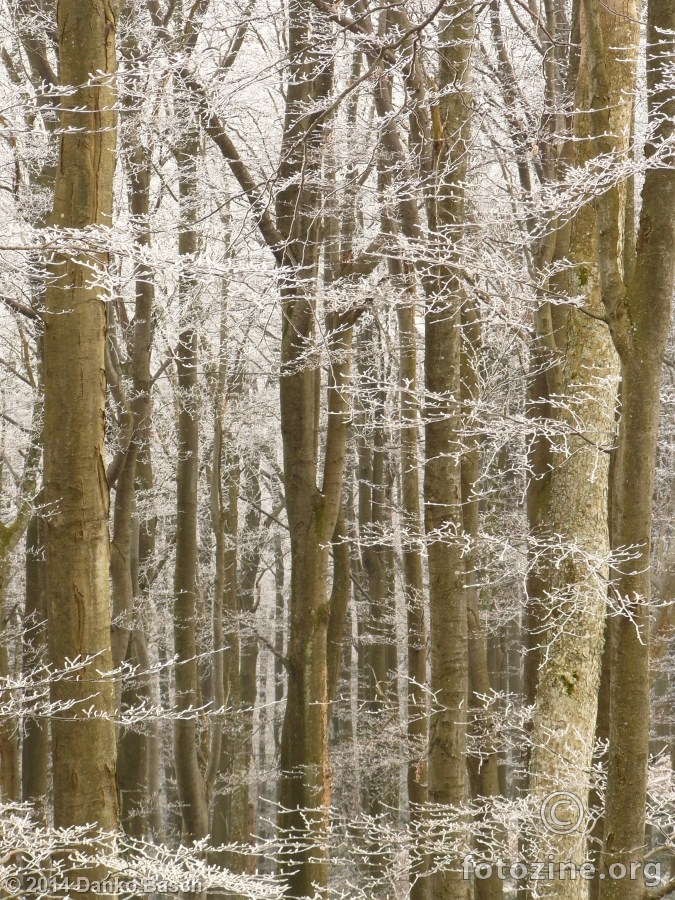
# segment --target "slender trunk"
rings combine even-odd
[[[275,566],[274,570],[275,582],[275,670],[275,714],[274,721],[275,749],[278,754],[280,747],[280,732],[281,720],[278,711],[284,696],[284,670],[283,663],[285,624],[285,615],[284,588],[285,574],[284,559],[281,538],[277,532],[274,539],[274,554]]]
[[[290,629],[288,652],[288,693],[281,739],[280,826],[287,845],[280,855],[280,869],[288,884],[290,898],[325,896],[328,884],[327,840],[330,780],[327,738],[327,629],[329,612],[327,590],[328,549],[340,508],[346,432],[346,401],[343,392],[348,373],[348,358],[352,329],[349,323],[336,334],[337,321],[329,324],[333,350],[328,387],[328,420],[321,485],[317,485],[320,393],[320,372],[314,344],[315,301],[312,293],[316,281],[320,160],[323,130],[318,125],[305,140],[300,140],[311,119],[302,106],[328,96],[332,85],[332,68],[327,58],[332,42],[331,34],[322,34],[319,21],[308,2],[292,5],[288,32],[290,67],[280,180],[285,185],[277,197],[277,222],[296,267],[293,280],[282,288],[283,318],[280,393],[286,503],[291,541]]]
[[[25,608],[22,664],[24,673],[28,674],[34,667],[44,663],[47,641],[47,600],[45,580],[44,545],[44,524],[39,515],[34,514],[28,526],[26,541],[26,603]],[[46,823],[49,770],[49,730],[48,719],[27,717],[24,725],[21,764],[22,787],[21,800],[32,803],[36,820]]]
[[[388,811],[396,806],[398,772],[382,749],[392,713],[391,690],[392,677],[389,669],[388,650],[394,640],[391,624],[393,600],[391,586],[393,567],[388,529],[390,468],[385,413],[383,350],[378,329],[374,325],[363,328],[359,340],[360,358],[359,373],[364,397],[359,446],[359,542],[361,546],[361,583],[364,599],[361,603],[359,677],[361,698],[360,721],[366,764],[361,782],[363,811],[375,819],[390,815]],[[371,879],[385,878],[388,863],[380,841],[376,839],[371,843],[367,864]]]
[[[196,219],[197,163],[200,140],[193,129],[177,152],[182,225],[179,235],[179,250],[183,263],[179,287],[182,305],[182,325],[175,354],[178,379],[178,430],[176,550],[174,585],[174,641],[177,660],[175,671],[176,703],[179,713],[199,706],[199,673],[197,661],[196,622],[198,555],[197,522],[199,438],[198,355],[194,305],[196,282],[189,269],[197,250]],[[208,833],[208,813],[204,777],[199,764],[197,723],[194,714],[176,721],[174,727],[174,753],[177,782],[185,838],[189,841],[203,839]]]
[[[21,795],[20,769],[19,765],[20,757],[19,733],[16,722],[9,716],[0,721],[0,800],[8,804],[19,800]],[[10,645],[16,641],[16,633],[12,626],[8,613],[7,602],[8,572],[11,560],[8,553],[0,562],[0,656],[0,680],[7,681],[12,674],[11,668],[16,649]],[[0,697],[5,702],[9,702],[12,698],[2,691]]]
[[[254,462],[249,471],[244,491],[244,502],[248,505],[244,520],[245,532],[239,567],[239,600],[244,623],[249,625],[241,630],[241,648],[239,673],[241,689],[242,723],[239,775],[243,782],[241,798],[245,840],[253,842],[256,832],[255,827],[257,808],[255,803],[256,789],[253,783],[249,786],[252,775],[256,770],[254,759],[255,712],[258,696],[258,677],[259,640],[255,628],[255,614],[257,605],[256,588],[261,558],[260,516],[261,490],[259,468]],[[248,858],[248,871],[253,870],[255,864],[253,858]]]
[[[668,291],[647,290],[640,299],[657,299],[668,308],[668,319],[657,315],[650,324],[643,319],[636,347],[632,348],[631,359],[622,366],[622,413],[616,468],[616,548],[639,548],[639,556],[614,567],[613,591],[630,612],[630,616],[617,616],[610,620],[611,673],[610,688],[610,737],[606,796],[603,871],[613,873],[618,865],[629,866],[643,862],[649,740],[650,688],[649,655],[650,539],[662,358],[668,326],[672,275],[672,262]],[[633,900],[643,896],[644,889],[640,882],[626,886],[602,881],[600,888],[601,900]],[[675,202],[675,183],[670,198]]]
[[[648,164],[643,188],[639,232],[628,266],[623,267],[620,255],[625,243],[620,240],[626,219],[622,201],[626,186],[612,186],[598,202],[599,270],[606,313],[621,362],[621,413],[612,498],[613,566],[611,591],[623,614],[612,617],[610,628],[610,731],[603,873],[615,874],[621,865],[625,871],[643,863],[649,734],[649,674],[650,548],[662,364],[670,321],[675,265],[675,172],[670,164],[649,165],[653,154],[673,139],[675,98],[670,74],[674,49],[675,9],[668,0],[652,0],[648,3],[647,48],[648,119],[652,129],[645,153]],[[618,152],[616,135],[630,132],[630,121],[620,120],[607,100],[616,82],[614,54],[607,40],[603,13],[585,0],[589,51],[593,134],[598,152]],[[610,877],[600,883],[601,900],[637,900],[645,889],[640,879],[616,880]],[[638,41],[632,5],[621,4],[619,10],[625,17],[622,58],[633,59]],[[619,20],[615,9],[608,14]]]
[[[330,601],[330,611],[327,636],[328,644],[327,653],[328,677],[328,699],[331,704],[336,701],[337,691],[345,645],[345,627],[351,593],[351,566],[348,537],[343,509],[341,505],[332,540],[333,564],[333,580]]]
[[[605,617],[604,634],[595,736],[596,754],[594,761],[595,769],[598,777],[599,771],[606,774],[607,768],[607,752],[610,734],[610,695],[611,661],[610,618],[606,609]],[[593,819],[592,827],[588,836],[588,854],[594,865],[594,876],[589,888],[589,900],[598,900],[600,892],[602,851],[604,842],[605,810],[603,803],[604,797],[599,784],[594,784],[589,794],[589,812]],[[608,523],[611,548],[616,546],[616,536],[613,526],[613,499],[616,480],[616,447],[610,452],[609,472]],[[618,419],[620,402],[617,406],[617,421]],[[611,592],[611,582],[607,590]]]
[[[534,707],[542,654],[542,647],[545,637],[542,631],[546,617],[546,597],[550,590],[551,573],[545,546],[550,522],[550,488],[552,465],[551,450],[551,440],[541,427],[541,423],[552,420],[552,412],[545,369],[549,364],[538,350],[538,340],[533,343],[527,398],[528,415],[533,421],[533,432],[528,444],[528,477],[526,498],[529,536],[532,545],[529,554],[524,619],[524,702]]]
[[[594,877],[589,887],[589,900],[598,900],[601,882],[600,878],[605,819],[601,793],[597,787],[593,786],[589,794],[588,804],[590,813],[593,818],[593,824],[588,837],[588,854],[594,866]],[[604,642],[602,658],[595,737],[596,746],[608,747],[610,734],[610,680],[611,648],[609,636],[609,617],[606,615]],[[596,754],[593,762],[597,770],[599,763],[606,772],[607,760],[607,753]],[[612,482],[611,465],[610,466],[610,487]]]
[[[225,707],[224,717],[213,725],[207,785],[210,791],[215,787],[212,807],[212,838],[215,845],[243,843],[249,838],[246,832],[249,758],[245,751],[247,738],[242,720],[242,685],[240,674],[239,608],[237,573],[237,555],[239,459],[224,447],[228,437],[223,425],[222,407],[217,414],[214,441],[212,481],[212,519],[216,540],[216,574],[214,586],[213,617],[214,628],[213,703],[215,708]],[[245,858],[240,854],[225,852],[214,855],[214,861],[234,871],[244,871]],[[226,389],[226,380],[221,376],[216,403],[222,405]],[[221,354],[226,350],[221,344]]]
[[[155,721],[150,723],[147,736],[148,774],[147,793],[149,834],[158,842],[163,842],[165,832],[161,802],[163,771],[160,725]],[[136,595],[139,599],[140,613],[144,612],[149,602],[150,590],[154,575],[150,570],[154,560],[156,537],[156,516],[140,518],[136,525],[138,550],[135,568]],[[154,482],[149,441],[150,433],[150,408],[147,415],[143,420],[142,436],[139,436],[140,449],[137,461],[137,490],[139,495],[151,492]],[[142,617],[133,634],[135,652],[141,671],[150,673],[150,658],[147,635],[142,628]],[[150,702],[160,702],[159,676],[149,674],[143,677],[142,696]],[[147,357],[147,366],[148,404],[150,400],[149,351]],[[142,321],[150,327],[150,318]],[[135,348],[139,346],[138,338],[135,338]]]
[[[125,727],[119,737],[118,744],[118,752],[120,823],[126,834],[133,838],[141,841],[147,839],[148,825],[147,811],[149,764],[147,740],[143,730]],[[144,690],[146,678],[140,674],[131,679],[131,684],[122,691],[122,708],[133,708],[148,698]],[[145,661],[137,648],[137,643],[133,635],[129,641],[126,661],[137,670],[142,670]]]
[[[137,622],[144,619],[144,607],[148,602],[149,587],[146,574],[139,578],[139,571],[145,572],[154,551],[154,532],[149,535],[147,523],[138,524],[134,506],[137,491],[150,488],[151,483],[150,448],[152,404],[152,382],[150,369],[153,334],[152,316],[155,296],[153,274],[150,268],[139,262],[135,274],[135,301],[131,369],[132,391],[130,406],[132,431],[128,450],[117,488],[111,567],[114,601],[126,617],[123,634],[128,634],[124,648],[140,671],[122,693],[122,704],[128,706],[152,702],[151,675],[142,673],[149,665],[146,636],[138,629]],[[158,742],[157,723],[151,723],[148,731],[130,728],[122,729],[118,741],[118,775],[122,825],[129,834],[139,838],[146,838],[151,817],[156,836],[162,832],[156,793],[159,774],[154,768],[159,760],[150,758],[150,750]],[[150,221],[151,151],[142,146],[134,125],[132,126],[129,153],[129,207],[137,230],[135,241],[140,252],[151,245]]]
[[[417,383],[417,338],[415,326],[415,308],[411,296],[410,302],[398,308],[400,372],[401,449],[400,453],[403,545],[403,578],[407,617],[407,661],[408,665],[407,730],[408,745],[407,782],[411,832],[413,836],[424,821],[427,800],[426,755],[428,713],[427,709],[426,632],[424,601],[424,582],[422,540],[422,518],[419,476],[419,403]],[[428,866],[427,856],[418,854],[413,837],[410,871],[410,900],[426,900],[428,893],[428,881],[425,876]]]
[[[461,818],[468,800],[466,762],[466,715],[468,695],[468,658],[467,609],[462,541],[462,500],[460,427],[461,287],[453,271],[438,264],[435,274],[437,281],[435,293],[428,299],[425,320],[425,370],[426,402],[424,502],[428,551],[431,652],[431,686],[435,699],[429,727],[429,802],[440,807],[454,807]],[[463,184],[467,169],[466,156],[470,132],[471,86],[471,57],[474,35],[474,13],[471,4],[458,0],[445,9],[439,22],[439,86],[441,91],[452,83],[454,90],[440,99],[435,133],[436,211],[443,256],[453,255],[465,224]],[[465,900],[467,888],[457,860],[445,868],[439,868],[430,877],[430,895],[433,900]]]
[[[121,471],[116,482],[113,519],[113,534],[111,542],[111,589],[112,611],[111,640],[114,667],[118,668],[126,657],[132,628],[133,591],[131,566],[132,520],[135,491],[135,451],[130,447],[125,456]]]
[[[468,760],[473,800],[476,805],[478,821],[482,820],[500,793],[497,750],[494,745],[495,727],[491,717],[484,712],[485,702],[482,698],[491,696],[491,687],[487,653],[487,645],[480,605],[480,558],[478,545],[479,515],[478,479],[480,471],[480,453],[478,427],[472,408],[479,400],[478,368],[482,342],[480,317],[475,305],[467,298],[462,315],[461,393],[464,410],[465,450],[461,463],[463,518],[463,529],[469,544],[465,558],[468,626],[468,646],[469,728],[477,727],[482,739],[479,758]],[[503,881],[495,871],[486,879],[476,879],[474,888],[476,900],[499,900],[503,895]],[[476,844],[479,857],[489,851],[485,840],[477,840]]]
[[[408,681],[407,690],[407,787],[411,835],[409,874],[411,900],[427,900],[429,889],[427,874],[430,860],[415,837],[416,830],[422,830],[426,815],[425,807],[428,800],[427,771],[428,720],[427,683],[427,640],[424,601],[424,573],[423,528],[419,477],[420,457],[419,451],[418,342],[415,323],[415,280],[413,268],[391,254],[387,261],[390,276],[400,289],[403,299],[397,310],[399,339],[400,435],[400,465],[403,585],[406,608]],[[403,50],[404,75],[408,91],[415,102],[409,118],[411,140],[418,159],[420,173],[428,188],[431,171],[429,113],[426,103],[424,74],[411,42],[406,41]],[[382,232],[394,238],[402,227],[387,205],[386,194],[394,180],[390,152],[378,155],[379,175],[382,207],[381,220]],[[410,22],[405,8],[398,7],[387,10],[387,28],[394,26],[405,32],[410,32]],[[385,90],[379,91],[380,102],[391,100],[391,77]],[[404,209],[401,203],[398,210],[404,223]]]

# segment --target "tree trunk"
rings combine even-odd
[[[398,314],[401,401],[401,482],[403,549],[403,577],[407,616],[407,660],[408,664],[407,731],[408,744],[407,783],[411,832],[413,836],[410,872],[410,900],[427,900],[428,894],[428,858],[416,850],[414,834],[425,820],[425,806],[428,800],[426,755],[428,714],[426,692],[427,681],[426,648],[427,641],[424,602],[424,582],[422,540],[422,518],[419,477],[419,402],[417,384],[417,337],[415,327],[415,307],[410,296],[410,303],[399,306]]]
[[[24,674],[43,662],[47,644],[47,600],[45,580],[44,541],[44,521],[35,513],[28,524],[26,540],[26,600],[24,620],[24,641],[22,663]],[[22,788],[21,797],[22,801],[32,803],[36,819],[42,823],[46,823],[49,785],[49,728],[48,719],[27,717],[25,721],[21,763]]]
[[[541,640],[548,650],[538,678],[530,763],[530,791],[539,803],[556,790],[574,793],[585,810],[588,802],[603,640],[609,539],[607,526],[608,450],[612,440],[617,373],[616,359],[607,327],[577,311],[570,311],[567,332],[568,345],[563,368],[563,389],[567,404],[560,417],[581,434],[567,438],[569,450],[560,452],[552,474],[550,504],[553,534],[562,536],[565,557],[560,561],[553,583],[554,594],[546,619],[548,627]],[[583,830],[574,829],[570,834],[552,836],[557,860],[582,862],[585,845]],[[588,886],[567,878],[556,884],[556,897],[583,898]],[[585,293],[585,309],[598,311],[600,301],[597,291]],[[586,251],[594,245],[588,232],[579,232],[589,242],[576,245]],[[570,808],[559,814],[573,821],[577,809]]]
[[[565,399],[558,416],[570,432],[554,454],[550,493],[551,533],[562,537],[562,545],[551,549],[552,556],[562,553],[554,568],[552,607],[548,612],[545,645],[549,647],[539,675],[530,768],[530,790],[539,802],[558,790],[577,797],[558,817],[573,824],[588,804],[604,635],[606,588],[609,573],[608,486],[610,449],[613,443],[618,363],[609,330],[603,320],[603,248],[597,237],[596,211],[590,204],[581,209],[572,224],[570,258],[575,267],[570,276],[570,294],[583,297],[583,310],[573,308],[568,311],[562,369],[562,395]],[[601,102],[611,110],[611,132],[614,151],[622,157],[629,145],[635,65],[634,25],[615,11],[602,8],[602,32],[609,46],[627,47],[623,55],[611,57],[611,88]],[[594,29],[581,14],[582,49],[576,92],[576,109],[592,110],[598,99],[593,89]],[[551,835],[556,861],[584,861],[586,835],[580,825],[568,833]],[[585,164],[593,153],[588,137],[590,116],[576,114],[577,166]],[[564,877],[555,885],[556,897],[583,900],[588,886]],[[626,199],[625,189],[617,193],[619,218],[625,219]]]
[[[16,721],[9,717],[4,718],[0,723],[0,802],[9,803],[19,801],[21,794],[20,769],[19,765],[20,757],[19,732]],[[8,681],[12,674],[10,667],[14,649],[10,644],[16,641],[16,635],[8,615],[6,594],[8,585],[9,568],[11,559],[9,554],[4,554],[5,558],[0,561],[0,634],[2,638],[0,642],[0,680]],[[3,702],[9,702],[12,698],[2,690],[0,697]]]
[[[601,900],[637,900],[645,890],[640,878],[612,878],[622,865],[625,871],[643,862],[649,732],[649,651],[650,547],[662,363],[670,321],[675,265],[675,174],[670,150],[667,164],[650,165],[650,160],[663,144],[673,139],[675,99],[670,72],[674,48],[675,7],[665,0],[652,0],[648,3],[647,52],[648,119],[653,130],[645,150],[647,164],[635,253],[629,245],[624,261],[619,256],[627,245],[621,238],[625,224],[622,184],[613,186],[598,200],[599,271],[604,304],[612,335],[621,361],[621,415],[612,494],[613,569],[612,594],[624,614],[613,617],[610,626],[610,730],[603,872],[611,876],[600,883]],[[633,4],[624,1],[608,11],[596,9],[586,0],[593,137],[598,153],[621,152],[620,138],[630,130],[630,121],[620,120],[607,100],[616,82],[614,46],[607,41],[604,14],[623,22],[622,46],[630,48],[621,58],[634,58],[638,41]],[[626,558],[625,548],[631,548],[631,559]]]
[[[393,568],[388,530],[390,470],[387,431],[385,422],[384,351],[378,327],[373,323],[363,327],[359,337],[359,364],[360,388],[363,394],[359,442],[359,486],[358,527],[361,550],[360,579],[363,597],[360,604],[359,649],[360,725],[363,757],[365,762],[361,783],[363,812],[383,825],[389,811],[397,806],[399,769],[383,751],[383,741],[392,714],[391,689],[392,679],[387,652],[395,640],[391,626],[393,601],[391,579]],[[375,890],[383,891],[382,885],[376,888],[374,883],[385,878],[388,866],[382,840],[375,833],[370,841],[366,865]],[[378,827],[374,820],[373,831]]]
[[[32,527],[26,546],[26,595],[25,626],[29,631],[22,636],[29,656],[23,663],[24,671],[30,672],[30,666],[45,662],[30,652],[31,640],[35,637],[36,651],[44,646],[45,633],[44,629],[45,597],[43,554],[43,538],[36,533],[40,527],[35,516],[31,517],[41,451],[41,428],[42,406],[36,398],[33,407],[33,422],[22,475],[19,484],[18,508],[10,524],[0,523],[0,677],[4,680],[12,677],[12,662],[20,656],[18,635],[14,626],[15,619],[7,606],[7,591],[9,587],[13,554],[28,528]],[[7,716],[0,723],[0,798],[6,802],[19,801],[22,793],[20,770],[20,729],[15,718]],[[41,745],[41,735],[47,735],[47,720],[27,718],[26,735],[36,728],[37,747]],[[4,460],[0,465],[0,493],[3,490]],[[2,691],[2,701],[12,704],[12,695]],[[29,551],[35,555],[31,565],[28,559]]]
[[[328,384],[329,410],[322,483],[317,486],[320,392],[320,371],[314,345],[315,302],[313,292],[316,281],[320,160],[323,128],[316,125],[309,136],[300,140],[312,118],[302,106],[328,96],[332,83],[332,68],[325,58],[333,38],[322,33],[321,22],[306,1],[291,6],[288,32],[290,68],[280,178],[285,187],[277,195],[278,230],[288,239],[287,252],[295,262],[294,276],[282,289],[283,316],[280,391],[281,426],[283,443],[285,495],[291,542],[290,626],[288,653],[288,691],[281,741],[280,813],[279,824],[288,847],[280,854],[280,866],[292,898],[325,897],[328,883],[327,849],[330,776],[327,739],[327,629],[329,612],[327,590],[328,549],[340,508],[346,432],[346,401],[342,393],[347,376],[352,327],[341,330]]]
[[[216,538],[216,576],[214,586],[214,622],[213,703],[215,708],[224,707],[227,712],[211,726],[221,734],[212,734],[207,787],[216,789],[212,804],[212,841],[216,845],[246,842],[249,758],[245,751],[247,741],[243,719],[246,713],[242,706],[242,688],[240,676],[239,608],[237,574],[237,544],[239,460],[223,446],[227,439],[221,411],[216,422],[214,445],[212,483],[212,520]],[[214,861],[234,871],[244,871],[245,858],[240,854],[226,852],[214,855]],[[225,383],[218,391],[219,397],[225,396]]]
[[[51,682],[51,701],[76,704],[65,715],[52,718],[52,759],[55,827],[93,823],[110,832],[118,825],[115,767],[114,685],[100,676],[111,669],[108,524],[109,498],[104,459],[105,363],[106,314],[101,287],[94,284],[93,272],[102,273],[107,261],[106,254],[83,252],[54,254],[49,261],[46,299],[44,358],[45,402],[45,501],[50,514],[46,521],[46,566],[51,660],[57,671],[77,658],[91,660],[76,676]],[[61,143],[51,224],[59,230],[111,226],[116,130],[114,79],[105,77],[115,71],[115,3],[93,0],[85,8],[76,0],[61,0],[58,6],[60,82],[71,89],[61,100]],[[83,713],[83,706],[98,714],[96,719]]]
[[[144,606],[148,601],[149,586],[146,574],[139,578],[139,571],[145,572],[154,551],[154,534],[152,524],[137,521],[135,503],[137,491],[148,489],[152,478],[150,451],[152,404],[151,354],[153,341],[154,275],[151,268],[138,261],[135,274],[135,298],[131,368],[132,392],[130,402],[132,433],[118,489],[122,494],[131,493],[128,516],[124,516],[129,533],[128,557],[121,530],[122,522],[118,520],[118,499],[115,508],[115,535],[119,534],[117,568],[123,586],[126,576],[121,564],[124,558],[129,568],[131,604],[127,613],[132,645],[127,648],[136,667],[147,668],[147,639],[137,625],[139,618],[143,621]],[[157,723],[149,723],[148,731],[130,728],[122,729],[118,742],[118,776],[122,825],[129,834],[139,838],[147,837],[149,820],[153,820],[153,830],[157,837],[162,831],[156,794],[157,786],[150,790],[150,781],[159,779],[158,760],[150,758],[151,747],[157,744]],[[143,146],[136,121],[129,123],[130,133],[127,146],[129,175],[129,207],[136,228],[135,241],[140,253],[151,246],[150,215],[151,149]],[[152,703],[151,675],[140,673],[122,694],[122,704],[132,706],[143,702]],[[137,61],[138,47],[133,42],[127,53],[133,61]],[[111,573],[115,584],[115,568],[111,560]]]
[[[284,670],[283,661],[285,626],[285,613],[284,590],[285,573],[284,560],[281,538],[277,532],[274,539],[275,610],[274,623],[275,645],[275,689],[274,693],[275,705],[274,731],[276,752],[279,752],[281,735],[280,731],[281,719],[277,712],[284,697]]]
[[[462,556],[462,506],[460,416],[461,321],[462,289],[452,270],[438,263],[434,271],[437,289],[427,302],[425,321],[425,370],[426,402],[424,504],[428,552],[431,652],[431,688],[435,697],[429,728],[429,803],[443,807],[453,807],[460,818],[468,800],[466,761],[466,715],[468,696],[468,639],[464,560]],[[474,34],[474,12],[470,3],[458,0],[444,10],[439,21],[439,88],[454,87],[440,99],[434,140],[436,178],[436,209],[441,258],[453,254],[465,225],[463,183],[467,169],[466,153],[470,134],[471,86],[471,56]],[[430,876],[430,900],[465,900],[467,889],[458,860],[442,866]]]
[[[255,630],[256,596],[256,586],[261,558],[260,530],[261,516],[260,512],[261,494],[260,475],[258,463],[251,461],[245,486],[243,499],[247,507],[244,519],[245,531],[242,550],[240,554],[238,576],[240,609],[246,626],[240,630],[241,647],[239,669],[242,715],[240,738],[239,776],[242,780],[241,800],[244,840],[254,842],[257,810],[256,797],[256,788],[250,785],[250,779],[255,772],[254,749],[255,713],[258,691],[258,677],[259,637]],[[252,857],[247,861],[247,871],[254,871],[255,863]]]
[[[178,249],[184,263],[180,278],[182,325],[175,356],[178,376],[178,430],[176,550],[174,586],[174,639],[177,662],[175,670],[176,703],[179,713],[198,706],[200,694],[196,639],[196,617],[198,550],[197,524],[199,436],[197,335],[194,308],[196,282],[190,270],[191,262],[197,250],[196,215],[198,136],[193,129],[177,152],[182,222]],[[202,839],[208,834],[208,814],[205,783],[198,756],[198,735],[196,718],[193,714],[174,723],[174,757],[185,839],[191,841]]]
[[[481,324],[478,310],[473,302],[467,298],[462,313],[461,393],[464,410],[463,419],[465,449],[461,462],[463,529],[469,544],[465,557],[467,604],[469,715],[469,728],[477,726],[482,737],[480,758],[468,760],[473,802],[477,805],[477,821],[483,820],[500,793],[498,759],[494,744],[495,726],[491,717],[484,712],[485,702],[481,697],[489,697],[492,689],[488,665],[487,646],[480,606],[480,588],[481,570],[478,544],[479,528],[479,498],[477,493],[480,470],[480,450],[478,432],[478,423],[473,414],[473,407],[479,400],[478,368],[482,346]],[[488,879],[475,879],[474,891],[477,900],[499,900],[503,895],[504,882],[494,870]],[[486,841],[476,840],[479,857],[488,853]]]

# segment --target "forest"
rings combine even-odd
[[[0,0],[0,898],[186,898],[190,900],[661,900],[675,893],[675,333],[671,325],[675,270],[675,2],[660,0]]]

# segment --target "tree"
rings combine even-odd
[[[108,524],[109,493],[104,460],[106,297],[105,271],[107,253],[95,249],[98,237],[111,227],[116,134],[115,45],[116,5],[99,0],[86,7],[67,0],[58,5],[58,45],[61,94],[60,151],[50,223],[56,234],[71,239],[48,259],[44,322],[44,498],[47,512],[45,540],[50,652],[53,667],[61,671],[70,661],[85,660],[88,665],[79,673],[51,683],[52,702],[66,704],[52,722],[52,767],[54,786],[54,820],[57,827],[96,824],[104,831],[115,831],[118,821],[115,767],[114,684],[109,675],[111,669]]]
[[[618,863],[628,866],[644,860],[644,821],[649,735],[649,624],[651,527],[662,366],[671,313],[675,259],[673,243],[673,214],[675,210],[675,176],[670,164],[675,102],[672,81],[672,62],[675,13],[670,4],[652,0],[647,8],[648,46],[647,54],[649,139],[645,149],[647,162],[635,249],[621,267],[617,246],[611,242],[610,233],[618,234],[618,185],[609,190],[599,202],[600,276],[606,315],[621,362],[621,417],[613,482],[612,517],[614,549],[625,556],[614,563],[612,588],[623,613],[611,622],[610,729],[603,871]],[[600,148],[605,151],[607,112],[602,107],[610,73],[596,12],[586,7],[592,59],[593,134]],[[618,888],[615,882],[601,884],[601,897],[634,897],[641,895],[639,882]],[[625,559],[627,549],[635,550],[635,559]]]
[[[564,435],[557,446],[554,440],[546,537],[557,535],[561,543],[550,549],[548,599],[554,605],[538,626],[548,628],[543,641],[547,649],[539,671],[530,768],[530,791],[542,800],[556,790],[572,791],[587,808],[595,734],[604,629],[610,547],[608,515],[609,452],[613,442],[618,364],[609,328],[603,320],[602,283],[595,207],[589,204],[581,208],[571,223],[568,257],[572,266],[566,287],[567,297],[581,296],[578,306],[569,308],[554,340],[560,347],[560,361],[551,361],[559,370],[559,395],[551,394]],[[630,143],[636,48],[633,22],[608,9],[601,12],[603,32],[609,45],[626,47],[624,55],[608,60],[611,70],[607,102],[611,112],[613,150],[619,159],[630,152]],[[579,9],[581,48],[575,91],[575,118],[573,130],[576,148],[575,166],[581,167],[593,159],[593,149],[588,140],[589,114],[594,102],[588,91],[593,68],[592,42],[584,8]],[[582,832],[559,837],[558,859],[584,859],[585,837]],[[569,882],[556,887],[561,896],[584,897],[587,887]],[[617,213],[623,223],[632,212],[624,185]],[[555,240],[564,240],[564,231]]]
[[[346,433],[344,383],[348,375],[352,325],[328,321],[329,339],[334,343],[329,386],[329,417],[323,453],[323,470],[319,478],[319,413],[321,382],[315,360],[316,302],[314,298],[318,247],[317,234],[323,125],[312,107],[331,96],[332,77],[330,29],[322,28],[309,3],[299,3],[291,7],[288,31],[290,67],[279,176],[284,186],[276,199],[277,225],[285,243],[284,256],[293,266],[290,282],[283,286],[280,395],[281,428],[283,441],[285,494],[291,542],[290,627],[288,657],[289,681],[281,743],[280,823],[290,841],[300,846],[282,865],[293,897],[324,895],[327,888],[327,813],[330,801],[327,704],[328,550],[340,509]],[[318,42],[310,48],[312,30]]]
[[[429,276],[434,281],[434,292],[428,292],[425,319],[425,377],[426,403],[424,503],[429,562],[429,592],[431,652],[431,688],[436,708],[432,713],[429,728],[429,802],[434,805],[454,807],[460,817],[467,802],[466,771],[466,710],[468,699],[468,616],[465,569],[461,545],[464,522],[462,503],[462,466],[460,434],[462,287],[455,268],[465,221],[464,186],[467,170],[467,148],[471,125],[471,58],[473,42],[474,17],[472,4],[455,3],[441,13],[439,28],[439,89],[444,93],[452,82],[456,90],[441,95],[434,124],[435,208],[429,227],[440,236],[442,250]],[[432,874],[430,896],[434,900],[459,900],[467,888],[455,867]],[[439,261],[447,254],[447,264]]]

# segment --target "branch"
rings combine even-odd
[[[4,366],[7,370],[30,387],[34,387],[30,380],[20,372],[6,360],[0,356],[0,365]]]
[[[220,62],[219,67],[221,72],[229,69],[234,63],[244,42],[250,20],[249,16],[253,9],[256,0],[250,0],[244,12],[244,21],[238,25],[237,29],[228,49],[225,59]]]
[[[607,316],[599,315],[590,312],[586,309],[582,307],[576,307],[577,310],[582,313],[588,317],[596,320],[608,325],[610,324],[610,320]]]
[[[522,32],[530,41],[535,49],[543,56],[544,54],[544,50],[539,41],[535,36],[530,28],[527,27],[522,21],[514,9],[512,0],[506,0],[506,4],[513,19],[516,24]],[[527,11],[530,12],[529,8]]]
[[[0,418],[1,418],[17,428],[26,434],[31,434],[31,429],[22,424],[3,411],[0,414]]]
[[[161,365],[155,374],[151,379],[151,385],[154,385],[156,382],[173,361],[173,356],[169,355],[165,361]]]
[[[291,265],[295,268],[297,264],[278,229],[268,208],[268,202],[263,190],[241,158],[237,149],[227,134],[222,123],[210,106],[206,93],[202,85],[185,70],[181,70],[182,80],[195,102],[198,116],[205,130],[214,142],[227,162],[233,175],[250,203],[251,209],[256,218],[256,224],[265,242],[272,252],[278,265],[283,266]]]
[[[271,652],[275,658],[279,659],[283,666],[288,670],[290,669],[290,659],[278,650],[276,648],[265,636],[261,634],[255,629],[251,629],[253,636]]]
[[[362,24],[361,19],[356,19],[339,15],[332,4],[323,0],[311,0],[312,4],[330,20],[344,29],[353,33],[364,39],[363,49],[371,55],[381,55],[385,49],[376,41],[369,19],[366,24]],[[395,57],[390,53],[384,56],[387,62],[396,63]],[[362,19],[367,18],[363,15]]]
[[[365,278],[373,272],[382,259],[382,255],[387,245],[387,236],[383,233],[379,233],[359,255],[355,260],[343,263],[340,268],[339,273],[340,277],[349,278],[357,277],[360,278]]]
[[[646,890],[643,895],[643,900],[662,900],[669,894],[675,891],[675,879],[671,879],[663,885],[653,890]]]
[[[41,319],[41,317],[31,308],[9,297],[1,296],[0,301],[6,305],[7,307],[33,321]]]
[[[199,33],[198,27],[210,4],[210,0],[195,0],[182,27],[182,32],[181,42],[184,49],[191,55],[195,48]]]
[[[363,49],[371,58],[382,59],[395,66],[397,60],[394,51],[407,41],[409,37],[422,31],[436,18],[446,4],[447,0],[439,0],[430,13],[419,23],[406,31],[394,42],[381,44],[376,41],[371,25],[363,25],[360,20],[342,16],[337,13],[334,6],[325,0],[311,0],[312,4],[332,21],[341,27],[365,39]],[[460,17],[466,13],[462,11],[456,18]]]
[[[40,79],[50,87],[55,88],[59,83],[56,74],[47,59],[44,53],[44,49],[35,38],[25,38],[22,42],[27,54],[31,66]]]
[[[274,509],[272,513],[267,512],[248,497],[238,492],[238,497],[248,505],[252,507],[266,517],[268,523],[272,522],[288,532],[290,530],[287,524],[282,521],[278,518],[278,514],[285,508],[283,503],[278,504]]]

